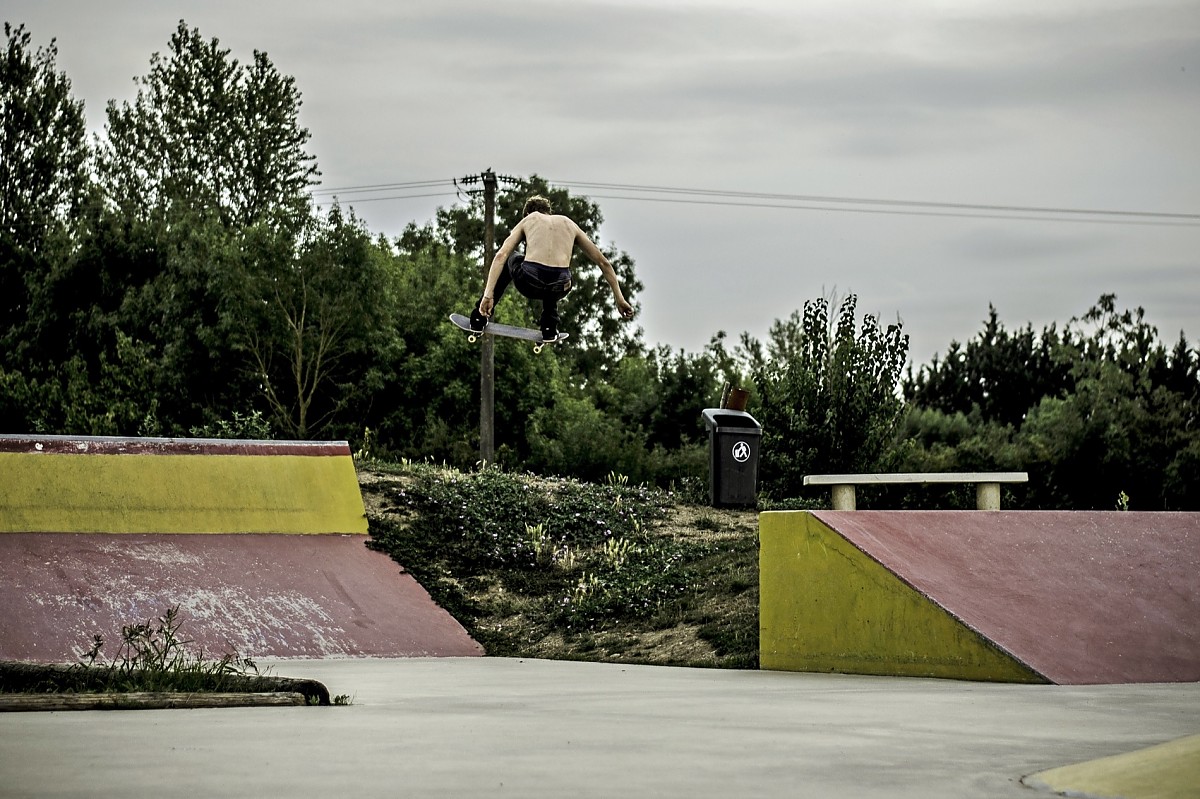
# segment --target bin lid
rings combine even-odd
[[[702,410],[702,417],[708,428],[723,431],[735,429],[753,435],[755,431],[761,431],[761,427],[754,417],[745,411],[741,411],[717,408],[707,408]]]

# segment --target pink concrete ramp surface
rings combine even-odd
[[[1200,681],[1200,513],[1074,512],[820,511],[816,517],[941,608],[1050,681],[1059,684],[1101,684]]]
[[[448,613],[434,604],[425,590],[386,555],[367,549],[363,535],[12,533],[0,535],[0,659],[73,663],[98,633],[106,638],[105,655],[115,657],[122,626],[156,620],[170,607],[180,607],[181,632],[212,658],[232,651],[246,657],[439,656],[482,656],[482,649]]]

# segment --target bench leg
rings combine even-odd
[[[999,483],[980,483],[976,485],[977,503],[977,510],[1000,510],[1000,500],[1001,496]]]
[[[855,488],[853,484],[847,484],[843,485],[832,485],[831,502],[833,510],[853,511],[856,510]]]

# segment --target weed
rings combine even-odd
[[[256,665],[250,658],[240,658],[230,651],[216,660],[205,659],[203,652],[190,652],[188,646],[194,642],[180,636],[179,606],[169,608],[156,621],[122,626],[121,642],[114,657],[106,662],[101,653],[105,643],[102,635],[95,635],[91,646],[81,659],[80,667],[98,675],[101,691],[165,691],[220,690],[223,677],[234,676],[241,677],[260,674]]]
[[[539,565],[553,562],[555,553],[555,547],[547,532],[544,524],[533,525],[526,523],[525,528],[528,543],[533,555],[534,562]]]
[[[636,548],[625,538],[613,538],[605,541],[601,549],[601,557],[605,566],[613,571],[620,571],[622,567],[632,552],[637,552]]]
[[[268,440],[274,437],[269,421],[264,417],[261,411],[253,410],[246,414],[234,411],[231,419],[221,420],[199,427],[191,427],[189,431],[192,436],[200,438],[235,439]]]
[[[347,706],[353,704],[352,696],[346,694],[342,694],[331,697],[329,704],[336,706]],[[320,705],[319,699],[313,695],[306,697],[306,704],[311,706]]]
[[[606,485],[613,486],[627,487],[629,483],[629,479],[627,475],[619,474],[614,471],[610,471],[606,477]]]
[[[362,444],[360,448],[353,453],[353,458],[356,463],[362,463],[372,461],[376,459],[375,445],[376,443],[376,433],[364,425]]]

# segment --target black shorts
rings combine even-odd
[[[543,300],[557,300],[565,297],[572,287],[570,268],[549,266],[525,260],[523,255],[516,253],[508,259],[508,267],[515,285],[522,294],[532,299]]]

